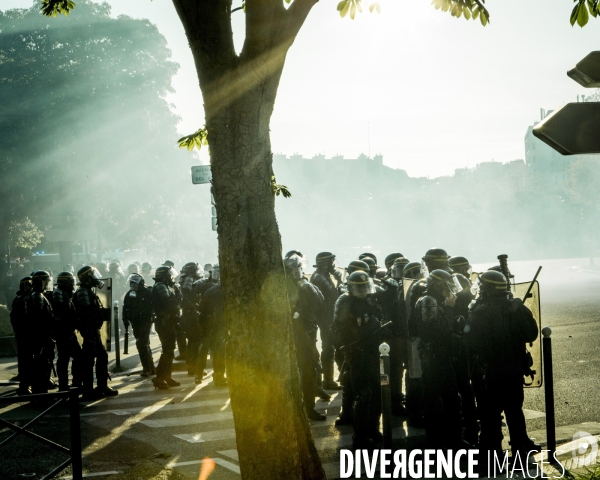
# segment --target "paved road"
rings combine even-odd
[[[81,410],[85,468],[89,473],[118,472],[107,478],[162,479],[197,478],[201,460],[207,456],[216,460],[217,467],[211,479],[239,479],[235,438],[227,388],[216,388],[209,377],[199,386],[183,372],[176,372],[175,377],[183,386],[164,391],[155,390],[149,380],[135,375],[115,377],[112,386],[121,390],[118,397],[85,404]],[[600,276],[593,268],[580,268],[586,260],[544,262],[544,271],[540,278],[543,324],[553,327],[553,338],[557,425],[560,439],[567,440],[575,431],[584,430],[600,435],[600,405],[597,399],[600,388],[598,374],[599,350],[596,345],[600,333],[598,288]],[[329,402],[317,402],[317,408],[328,414],[328,420],[320,424],[313,422],[312,429],[317,448],[330,478],[339,476],[338,449],[351,445],[351,427],[337,428],[332,424],[339,410],[340,399],[338,394]],[[33,447],[22,440],[2,452],[1,479],[23,479],[22,473],[37,473],[32,478],[41,478],[41,472],[50,470],[45,447]],[[525,406],[529,432],[543,441],[545,423],[543,389],[526,390]],[[33,431],[58,439],[68,437],[67,409],[59,409]],[[17,420],[22,424],[36,413],[28,404],[0,410],[1,418]],[[511,264],[518,281],[532,277],[537,265],[536,261]],[[418,438],[424,432],[410,429],[397,418],[394,431],[395,438]],[[0,380],[9,378],[14,371],[14,359],[5,359],[0,362]],[[123,361],[128,367],[137,367],[139,360],[134,353]],[[8,430],[0,430],[0,440],[8,436]],[[158,343],[154,336],[153,345],[158,351]],[[135,352],[133,341],[129,350]],[[58,457],[54,456],[54,464],[58,463]]]

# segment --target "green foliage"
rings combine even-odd
[[[484,7],[485,0],[432,0],[431,4],[434,6],[436,10],[441,10],[444,12],[450,12],[451,15],[457,18],[463,17],[467,20],[471,19],[475,20],[479,18],[481,25],[486,26],[489,22],[489,11]]]
[[[345,17],[349,12],[351,20],[355,18],[357,11],[362,13],[363,5],[368,5],[369,11],[372,13],[375,9],[380,14],[381,8],[379,2],[367,0],[342,0],[337,4],[337,9],[341,17]]]
[[[589,20],[589,16],[597,17],[598,13],[600,13],[599,6],[599,0],[574,0],[576,4],[572,11],[570,18],[570,22],[573,27],[576,21],[580,27],[585,26]]]
[[[171,60],[166,41],[151,22],[123,16],[111,18],[109,4],[80,0],[67,19],[62,14],[51,20],[39,13],[42,2],[38,0],[30,9],[0,12],[0,106],[0,233],[6,232],[13,220],[28,217],[36,224],[86,233],[88,238],[102,238],[105,247],[130,248],[148,243],[165,245],[171,241],[172,212],[176,211],[186,192],[180,185],[189,183],[188,165],[168,161],[180,153],[172,142],[176,138],[179,119],[165,99],[172,90],[171,81],[179,66]],[[67,216],[73,219],[70,225],[64,224]]]
[[[75,7],[75,3],[70,0],[42,0],[42,4],[40,9],[43,15],[56,17],[58,13],[59,14],[63,14],[68,17],[69,12]]]
[[[276,179],[274,175],[273,174],[271,181],[272,191],[275,196],[283,195],[284,198],[288,198],[292,196],[287,186],[276,183]]]
[[[193,150],[194,148],[201,149],[202,145],[208,145],[208,133],[205,125],[194,133],[190,135],[180,138],[177,142],[180,148],[185,148],[189,151]]]
[[[39,245],[44,234],[27,216],[23,220],[10,222],[9,232],[12,246],[17,248],[21,248],[29,251]]]

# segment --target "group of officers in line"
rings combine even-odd
[[[531,363],[525,344],[535,341],[538,335],[537,321],[521,299],[512,297],[508,270],[498,265],[481,274],[472,282],[472,268],[467,259],[459,256],[450,257],[444,249],[436,248],[427,251],[420,262],[411,262],[400,253],[389,254],[385,259],[385,270],[379,270],[376,256],[365,252],[343,269],[336,267],[334,253],[322,252],[317,255],[314,274],[305,275],[306,261],[300,251],[289,251],[284,258],[298,362],[307,414],[311,420],[325,420],[326,416],[315,411],[315,397],[330,399],[326,390],[342,390],[342,408],[335,425],[353,425],[355,448],[372,448],[383,439],[380,431],[381,399],[379,345],[384,341],[390,345],[390,380],[393,416],[408,417],[409,425],[425,428],[429,448],[463,449],[478,446],[482,452],[503,453],[502,412],[509,428],[511,453],[523,455],[541,448],[528,437],[522,408],[524,399],[523,375],[529,375]],[[320,333],[322,348],[320,355],[316,348],[317,329]],[[334,363],[338,367],[340,385],[334,380]]]
[[[530,373],[526,345],[538,338],[538,326],[530,311],[521,300],[512,297],[509,280],[498,265],[471,280],[472,269],[466,257],[450,257],[444,249],[429,249],[420,262],[411,262],[398,252],[385,257],[385,270],[379,270],[376,256],[366,252],[343,269],[337,268],[334,253],[319,252],[313,274],[305,274],[307,261],[299,251],[291,251],[283,258],[298,362],[307,414],[311,420],[326,420],[326,416],[315,410],[315,397],[330,400],[328,391],[342,390],[342,408],[335,425],[353,425],[355,448],[371,448],[381,440],[379,425],[381,412],[379,346],[385,340],[390,346],[390,379],[393,415],[407,417],[410,425],[425,428],[431,448],[467,448],[478,445],[483,450],[502,452],[502,411],[506,416],[512,452],[521,454],[541,448],[527,436],[523,410],[523,376]],[[12,306],[11,319],[18,346],[19,394],[48,392],[55,356],[59,390],[80,386],[85,401],[119,394],[108,386],[108,356],[99,332],[107,314],[93,289],[104,287],[101,278],[116,272],[101,273],[95,266],[83,266],[77,271],[78,287],[75,291],[75,276],[69,270],[58,274],[55,290],[47,291],[51,276],[42,270],[22,279]],[[212,357],[215,386],[225,386],[225,326],[219,267],[215,264],[207,276],[196,262],[187,262],[178,274],[169,260],[155,270],[153,287],[146,286],[143,274],[129,267],[128,288],[123,297],[123,324],[132,328],[143,369],[141,375],[151,377],[155,388],[166,389],[180,385],[171,375],[176,345],[189,373],[198,384],[204,378],[208,352]],[[163,350],[156,368],[150,347],[150,334],[154,323]],[[318,331],[321,341],[321,352],[316,348]],[[82,346],[77,339],[76,330],[82,335]],[[69,384],[69,359],[73,381]],[[340,375],[334,380],[334,364]]]
[[[110,308],[102,305],[95,291],[104,287],[103,276],[95,266],[85,265],[77,271],[78,286],[75,290],[75,275],[69,270],[58,273],[54,290],[48,290],[52,278],[47,271],[39,270],[20,280],[19,289],[12,303],[10,316],[17,344],[18,360],[19,395],[45,393],[56,387],[63,391],[73,387],[80,387],[83,401],[118,395],[118,391],[109,387],[108,356],[101,334],[103,323],[110,318]],[[196,384],[202,381],[209,351],[213,362],[215,386],[226,386],[224,353],[225,335],[219,266],[214,265],[206,278],[198,264],[191,262],[183,266],[180,276],[174,269],[172,262],[167,262],[155,270],[153,287],[146,286],[144,276],[139,273],[130,273],[127,279],[129,288],[123,297],[123,321],[125,328],[132,327],[143,369],[140,375],[151,377],[155,388],[164,389],[181,385],[171,377],[176,342],[183,357],[187,360],[188,374],[196,376]],[[162,346],[162,352],[156,368],[150,346],[150,335],[154,324]],[[51,380],[53,369],[58,379],[57,386]],[[69,364],[71,360],[71,382],[69,382]],[[79,341],[77,331],[83,340]]]

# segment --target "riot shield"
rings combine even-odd
[[[112,278],[101,279],[104,283],[103,288],[95,288],[95,292],[99,299],[102,306],[102,314],[104,322],[100,331],[102,341],[107,351],[111,350],[112,315],[112,313]]]
[[[338,266],[337,267],[336,265],[335,270],[341,273],[341,278],[340,285],[346,283],[348,275],[347,272],[346,268]]]
[[[402,279],[403,285],[403,292],[405,301],[406,301],[408,292],[410,287],[415,281],[415,279],[406,278],[406,277]]]
[[[524,377],[524,387],[533,388],[541,388],[543,381],[543,375],[541,349],[542,344],[541,323],[540,294],[539,283],[535,281],[530,293],[532,295],[524,301],[525,306],[530,309],[538,326],[538,338],[533,342],[527,345],[527,350],[531,356],[532,364],[530,368],[531,375]],[[514,285],[512,289],[514,297],[522,299],[526,294],[531,282],[525,282]]]

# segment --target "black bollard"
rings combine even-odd
[[[120,336],[119,329],[119,316],[118,301],[113,301],[114,319],[114,338],[116,358],[116,369],[120,369],[120,343],[119,334]]]
[[[549,459],[554,463],[554,454],[556,450],[555,417],[554,403],[553,382],[552,354],[551,341],[551,327],[545,327],[542,329],[543,341],[543,364],[544,376],[545,398],[547,447]]]
[[[82,456],[81,433],[80,427],[79,394],[79,388],[71,387],[69,391],[69,405],[70,427],[70,432],[71,442],[70,446],[71,462],[73,475],[73,480],[82,480]]]
[[[384,342],[379,346],[380,356],[380,377],[382,409],[383,435],[383,443],[384,449],[392,449],[391,400],[390,371],[390,359],[389,354],[390,348],[388,344]]]

